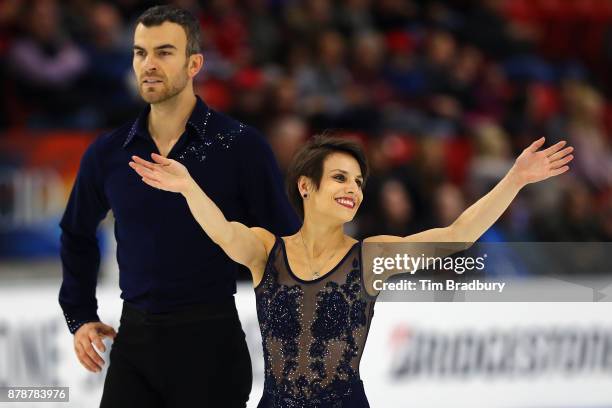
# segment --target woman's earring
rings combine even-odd
[[[307,197],[307,193],[304,193],[303,196],[305,199]]]

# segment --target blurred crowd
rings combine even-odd
[[[204,71],[196,80],[197,92],[209,105],[261,130],[268,138],[284,172],[295,152],[310,135],[326,131],[361,140],[366,147],[373,171],[365,192],[365,201],[351,232],[360,237],[380,233],[405,235],[450,223],[468,206],[484,194],[510,169],[516,156],[535,139],[546,135],[548,145],[564,139],[575,147],[575,159],[568,174],[524,189],[483,241],[569,241],[612,240],[612,80],[607,68],[612,60],[612,2],[605,0],[467,0],[445,1],[390,0],[177,0],[172,2],[197,14],[203,31]],[[111,2],[88,0],[4,0],[0,5],[0,132],[18,129],[109,129],[134,118],[142,107],[133,82],[131,70],[133,21],[144,9],[160,2],[125,0]]]

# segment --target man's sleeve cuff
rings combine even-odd
[[[70,333],[74,334],[83,324],[90,322],[99,322],[100,320],[97,314],[88,318],[79,318],[68,314],[64,311],[64,316],[69,329]]]

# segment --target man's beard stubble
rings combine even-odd
[[[174,82],[169,84],[169,88],[165,88],[165,82],[163,83],[164,89],[158,92],[154,93],[149,93],[145,91],[146,85],[141,83],[139,88],[139,92],[141,96],[144,101],[150,104],[155,104],[162,103],[174,97],[184,90],[188,83],[189,77],[184,72],[183,75]],[[186,69],[187,65],[186,63],[185,67]]]

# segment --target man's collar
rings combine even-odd
[[[202,140],[204,141],[206,126],[211,113],[210,109],[197,94],[196,96],[196,104],[186,124],[186,129],[189,129]],[[134,122],[124,142],[123,146],[124,148],[137,136],[146,139],[150,139],[150,135],[148,131],[148,116],[150,112],[150,105],[147,105],[141,112],[138,117]]]

